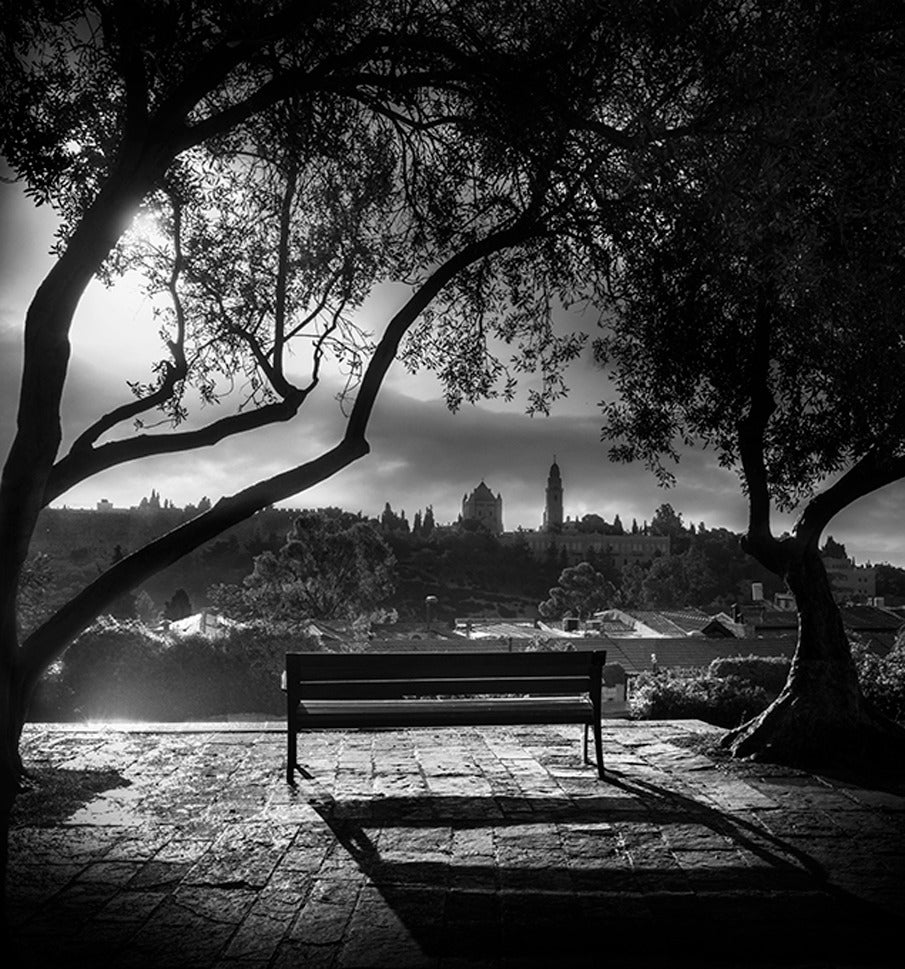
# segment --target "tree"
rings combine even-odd
[[[735,754],[804,765],[901,762],[905,732],[876,714],[861,694],[851,653],[819,552],[820,535],[838,511],[905,475],[905,320],[901,304],[903,233],[903,18],[885,16],[870,2],[843,6],[776,5],[760,20],[761,44],[733,51],[706,81],[733,87],[743,77],[758,97],[745,121],[703,152],[690,141],[678,147],[647,200],[617,237],[625,271],[614,290],[613,328],[596,346],[598,361],[610,368],[620,398],[607,404],[605,435],[617,439],[613,457],[645,460],[665,483],[672,478],[664,459],[679,456],[679,443],[714,447],[721,463],[739,471],[750,513],[743,545],[760,563],[785,581],[797,601],[801,630],[787,685],[766,711],[725,738]],[[801,512],[791,535],[776,538],[771,529],[772,507]]]
[[[538,607],[541,616],[548,619],[561,618],[567,615],[583,619],[609,606],[615,593],[614,587],[586,561],[575,566],[564,569],[560,575],[558,583],[549,590],[548,598],[540,603]]]
[[[669,555],[656,560],[648,571],[642,583],[644,606],[654,609],[674,608],[688,604],[689,587],[684,565],[683,556]]]
[[[192,614],[192,605],[189,597],[184,589],[180,588],[176,590],[171,598],[164,603],[163,618],[170,621],[176,621],[186,618]]]
[[[649,526],[649,533],[658,536],[668,536],[670,540],[671,553],[680,554],[688,549],[689,543],[689,531],[685,526],[681,513],[676,512],[670,504],[664,503],[657,508]]]
[[[117,619],[130,619],[135,617],[136,611],[136,597],[131,591],[127,590],[124,594],[111,602],[108,607],[108,614]],[[111,563],[115,564],[120,561],[125,557],[125,552],[119,544],[116,544],[112,554]]]
[[[616,597],[616,601],[621,608],[641,608],[644,604],[644,594],[643,583],[646,576],[645,571],[637,562],[629,562],[622,566],[620,584]]]
[[[374,611],[393,591],[394,556],[374,523],[361,520],[350,522],[316,513],[305,513],[297,518],[284,544],[277,553],[265,552],[255,558],[253,571],[244,580],[241,589],[217,587],[211,590],[211,599],[236,618],[247,618],[273,622],[298,622],[307,619],[354,619]]]
[[[148,626],[156,625],[162,617],[162,613],[153,599],[145,590],[140,590],[137,595],[135,602],[135,615],[138,620]]]
[[[439,368],[449,404],[514,391],[513,373],[537,372],[529,406],[542,411],[565,390],[563,368],[582,348],[583,338],[553,327],[559,308],[594,292],[614,267],[607,225],[635,198],[666,147],[726,120],[699,80],[720,34],[739,36],[734,4],[727,2],[677,17],[654,2],[593,2],[436,4],[429,0],[351,5],[340,0],[109,4],[77,2],[15,5],[6,14],[0,52],[0,150],[32,199],[53,205],[61,218],[55,260],[26,312],[17,430],[2,472],[0,500],[0,811],[6,820],[23,770],[17,747],[29,700],[41,674],[91,621],[119,596],[253,513],[321,482],[368,454],[368,420],[393,359]],[[328,360],[351,380],[344,433],[333,447],[220,500],[110,566],[20,641],[14,608],[39,511],[96,474],[145,457],[180,454],[298,416],[320,382]],[[114,280],[127,271],[140,274],[159,313],[165,351],[121,404],[79,428],[68,451],[61,450],[72,316],[90,279]],[[411,295],[371,340],[354,316],[376,285],[405,281]],[[221,404],[221,416],[194,427],[185,423],[196,403]],[[506,365],[491,351],[497,340],[512,354]]]
[[[830,558],[847,559],[848,557],[844,543],[836,542],[833,537],[828,535],[821,551],[822,555]]]

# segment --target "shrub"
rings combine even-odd
[[[895,720],[905,721],[905,644],[899,643],[884,657],[880,657],[861,644],[852,643],[852,652],[863,694],[878,711]]]
[[[787,657],[759,657],[751,655],[746,657],[731,657],[712,660],[708,669],[710,676],[722,679],[732,676],[739,678],[752,685],[762,688],[767,694],[775,696],[781,691],[787,679],[791,663]]]
[[[319,650],[317,642],[297,631],[252,626],[236,628],[220,639],[210,640],[198,635],[173,640],[148,629],[136,621],[119,622],[106,618],[98,621],[77,639],[40,691],[32,712],[33,719],[118,719],[163,720],[197,719],[253,712],[283,717],[285,700],[279,684],[286,651]]]
[[[630,714],[633,719],[699,719],[723,727],[734,727],[756,715],[768,705],[771,700],[764,689],[736,676],[716,677],[703,670],[668,670],[655,673],[643,673],[632,679],[630,701]]]

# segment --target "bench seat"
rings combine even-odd
[[[460,725],[505,725],[591,722],[593,715],[593,706],[589,697],[528,697],[463,698],[383,700],[301,700],[297,709],[297,728],[374,727],[391,726],[406,727]]]

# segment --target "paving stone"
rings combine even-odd
[[[361,887],[358,882],[335,879],[319,878],[313,885],[310,894],[290,929],[289,937],[292,941],[320,945],[342,943],[346,927],[352,915]]]
[[[303,759],[312,776],[290,789],[281,778],[285,740],[275,733],[233,733],[217,724],[191,734],[29,726],[23,748],[34,764],[117,770],[131,785],[99,793],[66,823],[45,828],[18,826],[11,833],[10,914],[28,965],[67,964],[249,969],[298,967],[596,965],[580,947],[585,942],[609,964],[637,967],[770,964],[772,940],[792,923],[801,965],[849,966],[862,951],[867,965],[905,913],[905,800],[766,765],[719,765],[681,745],[685,736],[720,732],[702,723],[611,723],[605,726],[608,781],[580,763],[580,745],[573,728],[504,728],[314,732],[304,738]],[[672,940],[686,936],[692,924],[708,927],[682,961]],[[809,952],[807,938],[832,940]]]

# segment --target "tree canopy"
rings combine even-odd
[[[450,406],[496,394],[511,398],[518,375],[536,374],[528,407],[542,412],[565,390],[564,367],[583,347],[582,337],[557,325],[562,308],[596,301],[630,265],[669,185],[685,187],[707,174],[683,143],[714,140],[742,123],[760,90],[784,64],[763,42],[772,17],[736,0],[703,5],[643,0],[488,0],[451,4],[428,0],[322,0],[116,2],[40,0],[6,10],[0,50],[0,151],[33,200],[53,206],[61,221],[53,262],[27,310],[17,428],[0,482],[0,783],[5,811],[21,773],[17,741],[37,678],[95,616],[129,589],[258,510],[319,483],[368,454],[367,429],[382,383],[394,359],[437,370]],[[300,435],[284,471],[245,487],[113,564],[19,641],[16,614],[18,588],[40,510],[98,473],[144,457],[181,454],[300,414],[330,365],[349,377],[344,430],[332,447]],[[73,315],[90,279],[115,279],[129,269],[140,273],[159,313],[163,352],[117,407],[89,418],[63,451],[62,422]],[[402,284],[408,296],[397,311],[365,333],[358,312],[376,286]],[[712,194],[685,191],[687,207],[701,204],[718,228]],[[219,417],[190,426],[189,412],[217,402]],[[889,98],[866,112],[872,122],[896,115]],[[884,312],[865,276],[859,294]],[[868,76],[855,75],[855,90],[871,92]],[[792,59],[801,52],[788,43],[776,49]],[[754,224],[741,207],[734,222]]]
[[[695,443],[715,449],[721,464],[737,469],[750,507],[745,548],[789,584],[798,602],[801,634],[787,689],[763,715],[733,736],[736,752],[810,763],[833,754],[858,765],[903,738],[871,714],[859,692],[854,667],[817,547],[822,532],[834,515],[861,497],[905,476],[905,324],[900,295],[903,278],[903,109],[905,89],[905,21],[874,3],[773,6],[757,19],[761,42],[737,52],[709,76],[714,84],[734,86],[750,75],[764,82],[745,117],[705,147],[686,140],[647,182],[646,200],[615,234],[622,270],[612,289],[610,329],[596,344],[596,356],[612,375],[616,394],[605,402],[605,436],[615,439],[613,457],[644,460],[667,483],[673,476],[667,462]],[[776,538],[770,528],[772,507],[801,510],[792,535]]]
[[[231,616],[275,623],[284,622],[296,623],[308,619],[356,619],[371,612],[392,593],[394,556],[374,523],[347,515],[338,517],[306,512],[298,517],[279,552],[264,552],[255,558],[253,570],[239,588],[221,586],[212,590],[213,604],[223,606]]]
[[[563,570],[556,585],[550,588],[548,598],[539,604],[538,609],[541,617],[549,619],[566,617],[587,618],[596,612],[612,605],[615,589],[609,581],[588,562],[582,562],[577,565]]]

